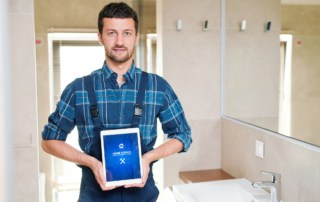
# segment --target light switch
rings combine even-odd
[[[256,156],[261,157],[259,158],[264,158],[264,143],[260,141],[256,140],[256,144],[255,151]]]

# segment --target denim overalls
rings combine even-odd
[[[159,194],[158,190],[153,179],[152,168],[152,163],[150,166],[150,170],[147,182],[143,188],[127,188],[121,187],[108,191],[102,191],[99,185],[96,180],[94,175],[90,168],[84,166],[80,166],[82,169],[82,175],[79,199],[78,202],[147,202],[155,202]],[[99,116],[96,99],[93,87],[93,82],[90,76],[85,76],[85,86],[88,93],[88,97],[90,102],[90,109],[91,117],[94,123],[94,136],[90,143],[90,149],[88,154],[96,158],[101,161],[102,160],[100,134],[101,130],[105,130],[108,128],[104,128]],[[140,120],[142,112],[142,105],[145,91],[148,79],[148,73],[142,72],[141,80],[137,97],[137,100],[133,114],[132,127],[138,127]],[[143,144],[143,141],[141,137],[141,142],[142,154],[143,154],[153,149]]]

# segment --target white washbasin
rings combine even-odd
[[[266,191],[262,189],[258,188],[253,188],[249,180],[242,178],[237,179],[225,180],[215,181],[196,183],[177,185],[172,186],[172,191],[175,198],[177,202],[270,202],[270,194]]]

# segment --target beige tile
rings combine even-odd
[[[190,120],[189,123],[191,127],[192,133],[193,142],[190,149],[187,153],[180,155],[180,170],[186,171],[191,170],[199,170],[217,168],[221,168],[220,159],[221,149],[220,144],[221,146],[220,133],[220,124],[219,120],[212,120],[206,119],[208,120]]]
[[[278,0],[262,1],[258,3],[254,0],[239,1],[235,0],[228,0],[226,4],[226,29],[232,29],[239,30],[240,26],[240,22],[243,20],[247,20],[247,29],[259,30],[263,30],[267,21],[271,21],[271,29],[280,29],[280,23],[278,19],[280,19],[280,1]]]
[[[182,103],[187,115],[192,119],[206,119],[210,116],[219,114],[219,101],[218,97],[220,90],[220,70],[219,65],[220,60],[219,47],[220,47],[219,40],[220,39],[218,31],[213,31],[203,32],[200,30],[190,30],[179,32],[174,31],[176,30],[164,30],[163,58],[165,58],[163,62],[163,68],[164,76],[169,82],[175,90]],[[194,38],[195,34],[199,37]]]
[[[33,15],[34,11],[34,1],[32,0],[9,0],[8,3],[9,9],[9,13],[28,13]]]
[[[38,151],[36,147],[14,147],[14,160],[15,158],[14,165],[14,193],[15,201],[34,202],[39,201],[39,194],[38,190],[39,184],[38,178],[39,180],[38,172],[39,168],[38,167],[39,163],[38,162]]]
[[[204,1],[182,0],[177,0],[173,1],[167,0],[162,3],[164,8],[163,11],[163,21],[164,23],[162,29],[171,29],[176,30],[176,21],[180,18],[183,22],[183,30],[197,29],[202,30],[202,24],[204,20],[208,20],[208,30],[215,29],[219,29],[220,25],[220,1]]]
[[[297,202],[304,201],[318,201],[318,188],[320,185],[320,153],[319,148],[314,150],[311,146],[285,137],[238,123],[225,119],[222,122],[222,168],[230,174],[236,177],[244,177],[252,181],[268,180],[260,174],[260,170],[267,170],[280,173],[282,176],[281,196],[283,201]],[[259,140],[265,142],[265,158],[261,159],[255,156],[254,152],[255,144],[255,140]]]
[[[225,101],[224,105],[226,114],[238,118],[269,117],[278,117],[279,88],[280,74],[279,63],[280,65],[280,53],[274,50],[279,50],[279,36],[280,32],[275,31],[266,33],[266,32],[254,30],[249,30],[244,32],[240,32],[236,30],[228,30],[226,33],[226,49],[224,73]]]
[[[37,126],[36,93],[36,81],[35,58],[34,31],[34,23],[33,16],[29,14],[19,14],[10,14],[10,34],[11,32],[10,41],[10,61],[12,80],[12,93],[11,104],[13,113],[11,114],[13,125],[12,131],[14,135],[13,140],[15,145],[35,145],[37,137],[36,126]]]

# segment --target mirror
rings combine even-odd
[[[223,72],[224,100],[223,112],[225,116],[287,136],[313,145],[320,146],[320,126],[319,122],[320,110],[320,28],[319,24],[320,14],[320,0],[307,1],[303,0],[275,0],[263,2],[257,2],[250,0],[241,1],[241,5],[237,0],[227,0],[225,11],[225,63]]]

